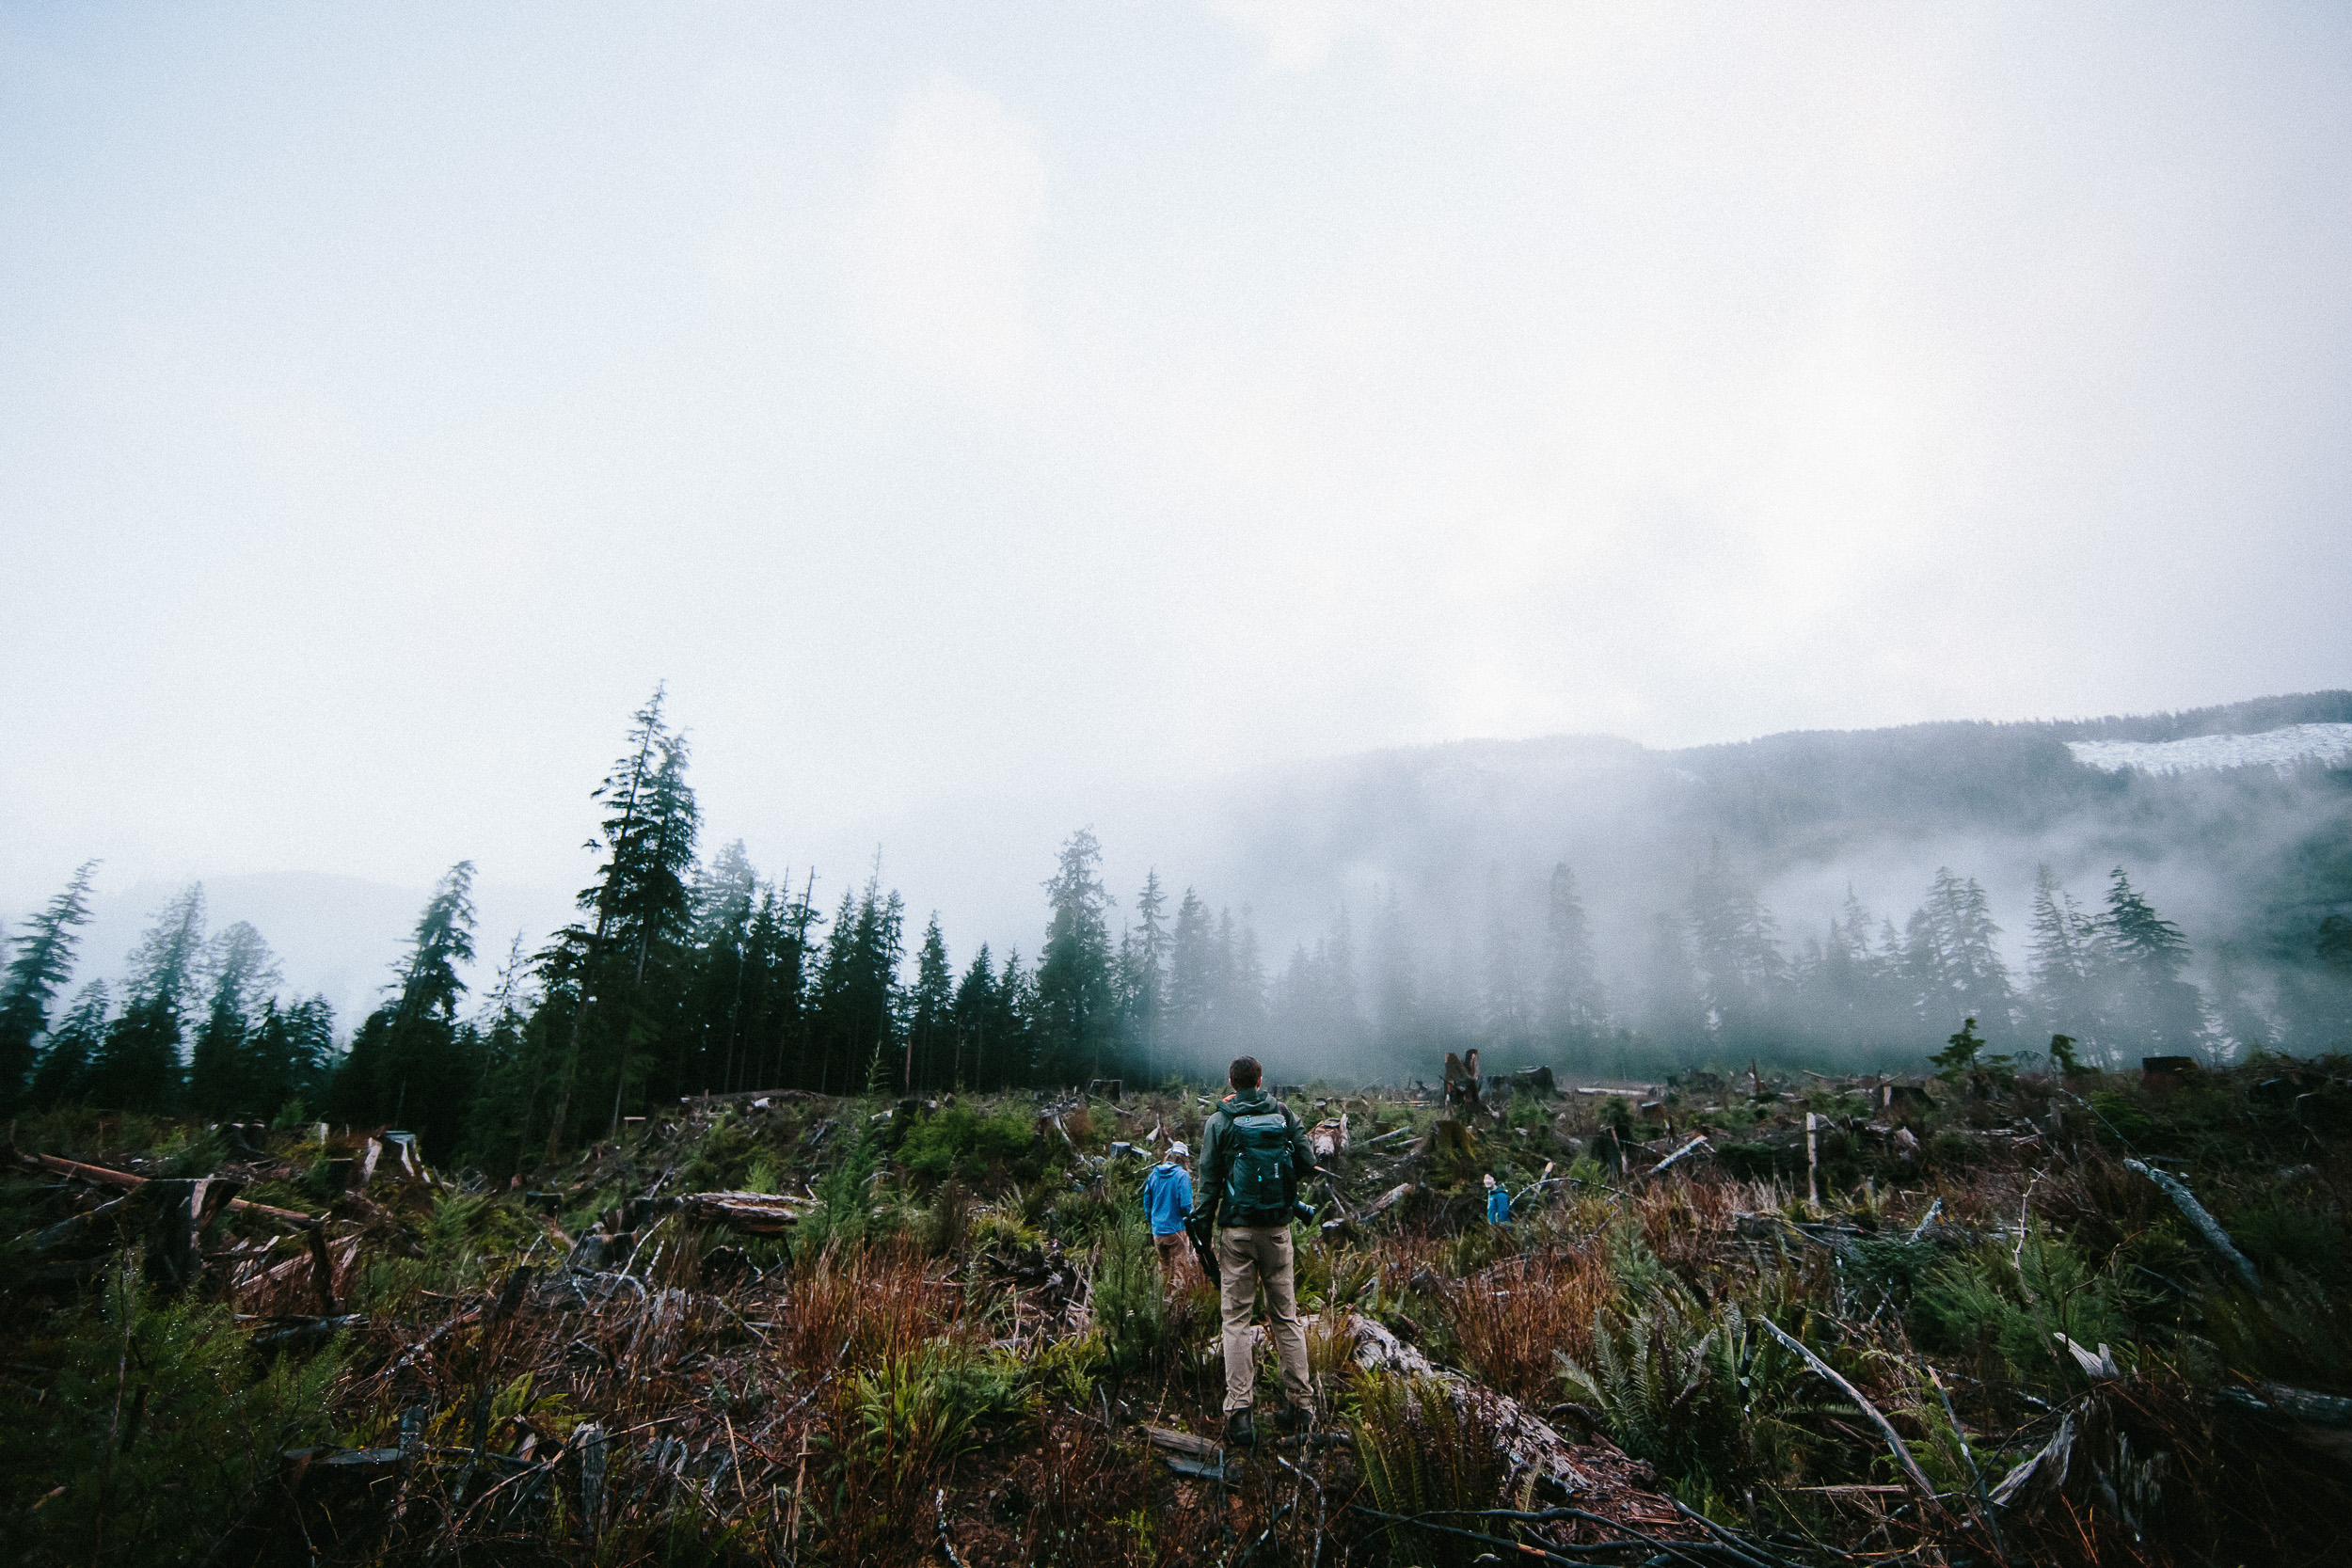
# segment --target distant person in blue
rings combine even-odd
[[[1487,1189],[1486,1217],[1493,1226],[1507,1226],[1511,1222],[1509,1195],[1507,1189],[1497,1181],[1491,1173],[1483,1179]]]
[[[1174,1291],[1191,1247],[1184,1223],[1195,1199],[1191,1180],[1182,1163],[1190,1154],[1186,1145],[1178,1140],[1169,1145],[1161,1161],[1147,1174],[1143,1190],[1145,1212],[1161,1261],[1167,1287]]]

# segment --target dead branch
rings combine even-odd
[[[1841,1390],[1876,1426],[1908,1477],[1931,1510],[1943,1511],[1938,1494],[1898,1433],[1884,1416],[1854,1386],[1804,1345],[1766,1318],[1759,1316],[1756,1321],[1791,1351],[1797,1353],[1814,1372]]]
[[[2124,1159],[2124,1167],[2140,1173],[2163,1190],[2188,1221],[2233,1267],[2250,1291],[2261,1292],[2263,1286],[2254,1264],[2238,1249],[2229,1235],[2178,1179],[2136,1159]]]

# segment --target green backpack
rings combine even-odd
[[[1287,1224],[1295,1195],[1295,1177],[1290,1120],[1278,1101],[1264,1111],[1229,1117],[1233,1155],[1226,1179],[1222,1204],[1230,1224],[1268,1223],[1265,1216],[1273,1216]]]

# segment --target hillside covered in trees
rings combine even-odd
[[[604,816],[575,920],[532,951],[518,940],[477,988],[471,862],[454,863],[421,912],[378,1007],[339,1022],[322,998],[287,995],[264,935],[245,922],[210,932],[198,885],[160,909],[121,980],[75,983],[94,864],[14,932],[0,990],[0,1097],[10,1113],[75,1104],[254,1119],[312,1116],[419,1130],[430,1148],[503,1176],[691,1094],[779,1087],[819,1092],[977,1090],[1211,1075],[1237,1051],[1258,1052],[1291,1074],[1406,1081],[1466,1047],[1589,1077],[1654,1074],[1692,1062],[1852,1068],[1915,1060],[1968,1019],[1999,1053],[2117,1067],[2152,1054],[2223,1061],[2257,1046],[2316,1053],[2352,1035],[2352,768],[2320,763],[2167,776],[2084,766],[2069,743],[2164,740],[2341,721],[2352,700],[2338,692],[2190,715],[2074,725],[1945,725],[1654,754],[1600,746],[1519,748],[1558,767],[1502,766],[1450,751],[1386,755],[1296,799],[1260,796],[1258,832],[1284,825],[1294,870],[1340,860],[1382,870],[1359,906],[1337,897],[1322,936],[1268,955],[1249,909],[1153,869],[1123,898],[1104,884],[1103,846],[1083,828],[1051,860],[1034,948],[950,947],[948,912],[915,921],[879,872],[834,893],[780,867],[768,874],[707,827],[689,775],[689,748],[656,694],[594,795]],[[1973,830],[2001,865],[2040,846],[2023,931],[2004,931],[1988,883],[1964,864],[1937,865],[1899,917],[1848,892],[1815,929],[1784,927],[1762,890],[1881,853],[1894,825],[1933,847]],[[1503,871],[1498,845],[1549,809],[1580,856]],[[2139,857],[2204,892],[2195,931],[2144,891]],[[1430,867],[1466,875],[1485,856],[1483,911]],[[2095,881],[2070,885],[2052,865],[2110,859]]]

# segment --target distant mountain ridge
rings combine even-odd
[[[2201,765],[2159,770],[2091,765],[2077,751],[2088,746],[2154,746],[2352,723],[2352,691],[2327,690],[2164,714],[2059,721],[1931,722],[1880,730],[1788,732],[1742,742],[1656,751],[1613,737],[1560,736],[1396,749],[1290,770],[1226,800],[1229,848],[1203,889],[1254,907],[1279,959],[1293,931],[1335,931],[1342,908],[1355,929],[1391,905],[1400,911],[1425,968],[1439,968],[1470,1006],[1489,948],[1506,939],[1532,952],[1543,941],[1545,888],[1556,864],[1569,867],[1584,898],[1613,1010],[1629,1017],[1657,919],[1687,916],[1695,879],[1714,856],[1756,893],[1791,958],[1838,917],[1850,895],[1899,927],[1944,867],[1986,888],[2009,960],[2023,973],[2031,892],[2041,866],[2092,907],[2118,866],[2188,936],[2201,975],[2222,952],[2282,972],[2309,968],[2319,921],[2352,911],[2352,773],[2344,746],[2248,746],[2207,748]]]

